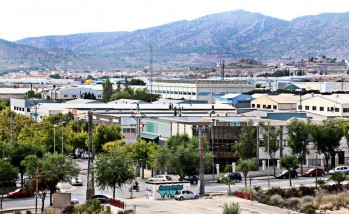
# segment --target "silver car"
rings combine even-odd
[[[168,181],[173,179],[169,176],[167,175],[166,175],[157,175],[148,179],[150,180],[148,181]]]
[[[177,200],[181,200],[194,199],[198,199],[199,197],[199,195],[189,190],[180,190],[176,191],[174,198]]]
[[[349,167],[347,166],[339,166],[329,171],[329,174],[333,174],[335,172],[340,172],[345,174],[349,174]]]

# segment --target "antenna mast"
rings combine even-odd
[[[153,70],[153,46],[148,47],[150,48],[149,52],[150,50],[150,93],[154,93],[152,91],[152,86]]]

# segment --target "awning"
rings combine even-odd
[[[152,134],[146,133],[140,133],[140,137],[145,139],[154,140],[160,137],[159,136],[159,135]]]

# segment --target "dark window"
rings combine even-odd
[[[252,104],[252,108],[256,107],[255,106],[255,104]]]
[[[257,108],[260,108],[260,104],[257,104]]]
[[[335,112],[339,112],[339,108],[335,108]]]
[[[320,111],[324,111],[324,107],[320,107]]]
[[[317,110],[316,106],[312,106],[312,110],[315,111]]]
[[[273,105],[273,109],[277,109],[277,106],[275,105]]]
[[[305,110],[309,110],[309,106],[305,106]]]
[[[302,110],[302,105],[298,105],[298,110]]]

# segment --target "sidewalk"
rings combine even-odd
[[[266,205],[253,201],[246,200],[242,199],[232,196],[215,196],[211,197],[204,197],[197,200],[193,200],[177,201],[173,199],[165,200],[154,200],[143,198],[125,199],[128,208],[136,204],[136,213],[148,214],[157,213],[161,213],[176,214],[180,213],[201,214],[213,214],[222,213],[223,209],[225,203],[230,203],[235,202],[239,203],[242,210],[241,214],[296,214],[297,212],[276,207]]]

